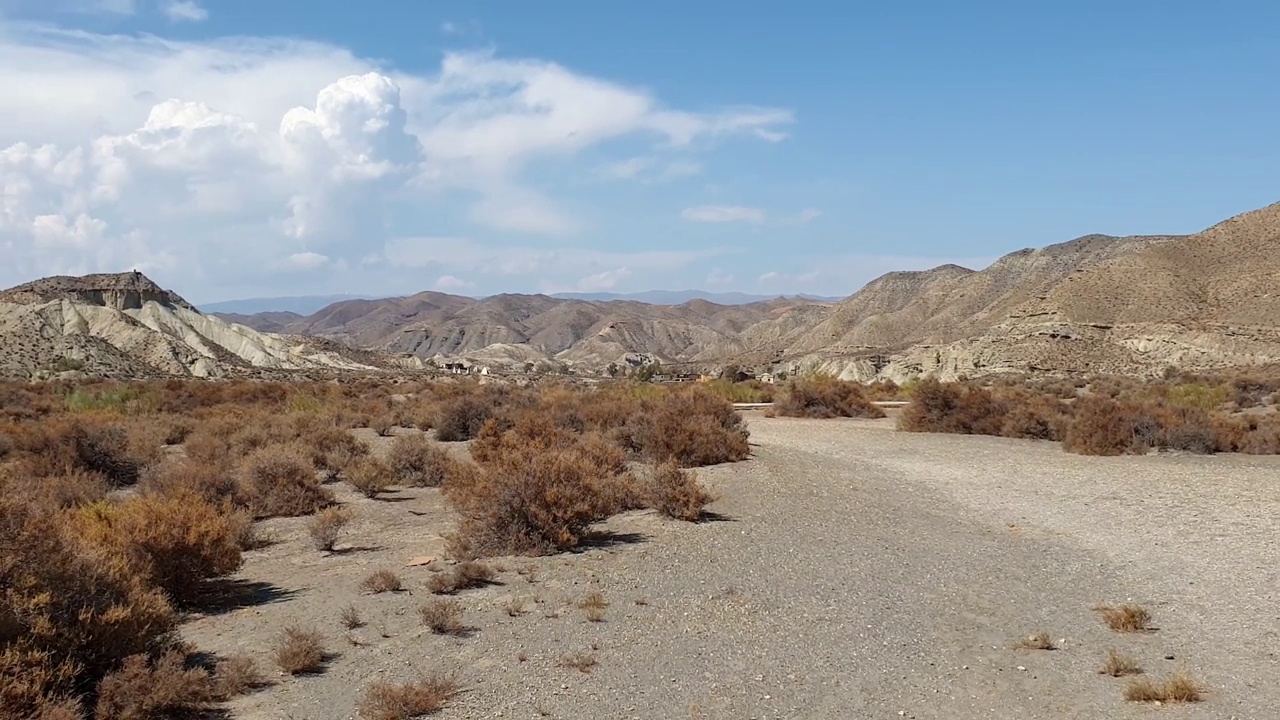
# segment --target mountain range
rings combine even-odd
[[[980,272],[950,264],[924,271],[888,273],[839,302],[783,297],[728,305],[701,299],[661,305],[632,299],[506,294],[479,299],[433,292],[383,299],[342,299],[310,313],[205,314],[137,274],[45,279],[0,293],[0,371],[20,375],[69,353],[93,358],[94,369],[108,369],[142,354],[145,366],[171,374],[217,374],[247,367],[306,368],[416,367],[425,363],[458,361],[511,370],[553,366],[593,374],[612,364],[633,366],[654,360],[688,369],[713,369],[730,363],[761,369],[817,369],[859,380],[935,374],[944,378],[1013,372],[1158,374],[1170,366],[1198,370],[1280,363],[1280,208],[1279,204],[1237,216],[1194,235],[1114,237],[1094,234],[1052,246],[1011,252]]]

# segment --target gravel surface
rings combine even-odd
[[[498,559],[499,584],[459,594],[473,632],[464,637],[434,636],[418,623],[416,608],[430,598],[424,584],[445,562],[405,568],[410,557],[438,555],[452,519],[435,490],[415,490],[374,501],[342,495],[360,514],[346,541],[364,549],[328,556],[307,546],[303,519],[267,523],[280,542],[249,555],[240,579],[271,584],[264,603],[195,619],[185,627],[185,636],[214,653],[249,652],[269,667],[273,634],[287,622],[320,628],[338,655],[321,676],[288,679],[233,703],[235,718],[351,718],[368,681],[402,681],[438,668],[455,675],[463,689],[440,718],[1020,718],[1146,718],[1159,711],[1181,718],[1280,718],[1280,547],[1280,459],[1236,456],[1088,458],[1065,454],[1053,443],[895,432],[890,421],[811,421],[749,416],[755,456],[745,463],[705,469],[699,475],[721,494],[715,520],[691,525],[633,512],[608,522],[615,543],[560,557]],[[1201,704],[1159,709],[1123,701],[1124,681],[1096,673],[1110,648],[1132,654],[1153,678],[1186,668],[1209,690]],[[1095,605],[1133,601],[1151,610],[1158,631],[1135,635],[1113,634],[1097,617]],[[358,581],[378,567],[398,568],[409,592],[361,595]],[[610,602],[603,622],[590,622],[576,603],[595,590]],[[1018,649],[1018,639],[1043,630],[1060,646],[1052,651]],[[338,614],[349,603],[369,622],[346,637]],[[561,664],[576,653],[598,661],[587,673]],[[509,616],[511,600],[522,600],[526,613]]]

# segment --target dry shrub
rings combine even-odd
[[[1151,614],[1144,608],[1135,604],[1128,603],[1119,606],[1101,605],[1095,608],[1109,628],[1115,631],[1126,633],[1145,632],[1150,630],[1149,625],[1152,619]]]
[[[1088,455],[1119,455],[1129,453],[1144,453],[1156,444],[1160,430],[1158,422],[1141,408],[1133,404],[1099,396],[1091,396],[1079,399],[1073,408],[1073,416],[1064,433],[1063,448],[1070,452]]]
[[[484,586],[493,582],[496,576],[495,571],[487,565],[476,561],[464,561],[454,566],[450,571],[438,573],[432,576],[428,584],[429,590],[435,594],[452,594],[467,589]]]
[[[1005,418],[1004,408],[988,390],[959,383],[943,383],[933,378],[927,378],[918,382],[911,391],[911,402],[904,409],[898,420],[898,428],[906,431],[965,434],[1000,435]]]
[[[1058,441],[1062,438],[1069,416],[1066,406],[1059,400],[1051,396],[1019,388],[1001,389],[993,394],[995,400],[1002,408],[1003,418],[1000,425],[999,435],[1014,438]]]
[[[164,594],[133,574],[131,564],[101,548],[87,548],[66,533],[65,514],[23,504],[15,498],[0,495],[0,681],[0,706],[20,717],[34,716],[41,707],[54,708],[83,688],[92,687],[126,657],[159,649],[175,623],[174,613]]]
[[[1181,703],[1198,702],[1202,700],[1203,688],[1186,670],[1179,670],[1160,683],[1145,677],[1131,679],[1125,688],[1124,694],[1125,700],[1138,702]]]
[[[198,602],[204,590],[204,580],[229,575],[241,565],[241,552],[238,542],[238,528],[229,516],[193,493],[179,492],[174,494],[142,494],[118,503],[100,502],[77,510],[72,517],[71,530],[83,541],[94,547],[105,549],[127,562],[132,573],[165,591],[176,603],[187,605]]]
[[[446,401],[442,404],[435,419],[436,438],[443,442],[465,441],[474,438],[491,414],[491,405],[483,399],[469,394]]]
[[[100,475],[79,471],[54,476],[38,477],[20,468],[9,470],[0,469],[0,492],[24,499],[27,503],[37,504],[50,509],[74,508],[100,501],[108,495],[109,487]]]
[[[1046,632],[1040,632],[1023,638],[1019,641],[1017,646],[1022,649],[1035,650],[1053,650],[1057,649],[1055,644],[1050,634]]]
[[[360,615],[358,610],[354,605],[348,604],[341,611],[340,617],[342,624],[346,629],[351,630],[357,629],[363,626],[364,622]]]
[[[214,677],[216,681],[219,696],[224,699],[230,699],[250,692],[268,685],[267,680],[252,657],[242,654],[238,654],[218,661],[215,668]]]
[[[317,550],[332,551],[342,531],[353,519],[354,513],[349,508],[338,506],[323,509],[308,522],[307,530]]]
[[[369,445],[345,430],[331,427],[314,430],[306,434],[303,439],[310,449],[313,464],[330,480],[336,479],[344,474],[352,463],[368,455],[370,450]]]
[[[629,425],[630,443],[652,461],[659,462],[674,458],[681,467],[696,467],[743,460],[749,456],[748,434],[741,416],[734,411],[731,404],[712,394],[696,389],[689,391],[671,391],[631,418]]]
[[[1280,421],[1272,420],[1253,424],[1249,430],[1239,441],[1238,451],[1246,454],[1263,455],[1273,455],[1280,454]]]
[[[332,495],[320,483],[313,465],[308,456],[299,447],[288,445],[277,445],[259,449],[245,458],[239,469],[240,490],[258,518],[273,517],[290,517],[310,514],[333,503]]]
[[[367,498],[373,498],[389,489],[393,483],[392,471],[388,463],[376,457],[369,456],[360,458],[349,465],[345,473],[345,479],[350,485]]]
[[[436,634],[459,635],[465,633],[466,628],[462,620],[463,609],[461,604],[455,600],[443,599],[433,599],[420,607],[419,612],[422,623]]]
[[[791,417],[818,418],[851,417],[858,418],[884,418],[884,412],[864,396],[863,387],[858,383],[842,381],[831,378],[797,379],[787,384],[780,400],[775,401],[774,410],[778,415]]]
[[[617,476],[604,469],[590,453],[576,446],[541,449],[531,446],[508,446],[499,457],[445,487],[446,495],[464,517],[448,543],[454,556],[466,558],[514,554],[541,555],[578,547],[589,526],[607,518],[618,511]]]
[[[598,591],[594,591],[585,596],[578,606],[583,610],[587,619],[592,622],[603,622],[605,618],[605,611],[609,605],[602,594]]]
[[[672,518],[691,522],[700,519],[705,506],[714,500],[715,496],[702,485],[694,472],[682,470],[675,461],[669,460],[660,464],[653,469],[649,501],[650,505],[663,515]]]
[[[397,573],[388,569],[379,569],[368,576],[360,583],[360,587],[363,591],[376,594],[386,592],[398,592],[403,590],[402,580]]]
[[[562,667],[566,667],[575,669],[583,673],[589,673],[598,663],[594,655],[584,652],[570,654],[562,657],[559,663]]]
[[[209,708],[219,697],[217,684],[206,669],[187,666],[186,654],[170,649],[153,662],[146,655],[135,655],[125,659],[120,669],[108,674],[98,687],[98,697],[95,712],[95,720],[156,720],[160,718],[189,717]]]
[[[451,471],[455,469],[457,462],[443,449],[422,434],[397,436],[391,443],[386,459],[392,476],[399,484],[412,487],[440,487],[446,482]]]
[[[245,506],[247,502],[234,469],[228,466],[225,459],[217,463],[207,463],[181,457],[170,457],[144,471],[140,483],[140,489],[146,493],[167,494],[181,492],[193,492],[209,503],[218,504],[230,503],[237,506]]]
[[[367,688],[359,710],[360,717],[366,720],[409,720],[431,714],[443,708],[451,697],[456,694],[458,687],[456,682],[442,675],[429,675],[415,682],[399,685],[375,682]]]
[[[396,425],[396,417],[389,411],[374,414],[371,419],[369,426],[378,436],[385,437],[391,436]]]
[[[1107,658],[1098,673],[1116,677],[1120,677],[1129,675],[1142,674],[1142,669],[1137,661],[1131,656],[1112,649],[1108,651]]]
[[[291,675],[317,674],[323,670],[327,657],[322,633],[315,630],[305,630],[297,626],[288,626],[279,635],[275,650],[275,660],[281,671]]]

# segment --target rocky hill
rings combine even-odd
[[[265,371],[334,370],[374,370],[382,364],[394,364],[394,358],[321,341],[262,332],[201,313],[175,293],[162,289],[141,273],[131,273],[45,278],[0,292],[0,378],[42,378],[65,372],[82,372],[91,375],[124,378],[180,376],[215,377],[256,374]]]
[[[38,375],[69,362],[94,373],[116,375],[218,375],[254,369],[365,368],[461,360],[511,371],[549,365],[595,374],[611,364],[633,366],[654,360],[691,370],[709,370],[728,364],[793,371],[814,367],[849,378],[980,375],[1001,372],[1158,374],[1170,366],[1205,369],[1280,363],[1280,204],[1238,216],[1194,235],[1115,237],[1091,235],[1048,247],[1011,252],[980,272],[948,264],[928,271],[888,273],[839,303],[786,298],[727,306],[699,299],[677,305],[655,305],[620,299],[604,301],[534,295],[501,295],[479,299],[429,292],[399,298],[343,300],[304,317],[290,312],[209,316],[137,273],[40,280],[0,293],[0,371],[8,375]]]

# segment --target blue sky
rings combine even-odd
[[[13,70],[0,79],[0,248],[16,260],[0,268],[4,285],[47,274],[139,268],[198,303],[247,296],[339,293],[402,294],[430,288],[469,294],[690,288],[845,295],[882,272],[956,262],[977,268],[1004,253],[1093,233],[1191,233],[1232,215],[1280,200],[1277,148],[1280,7],[1270,3],[1112,2],[827,3],[683,2],[284,2],[137,0],[0,1],[0,63]]]

